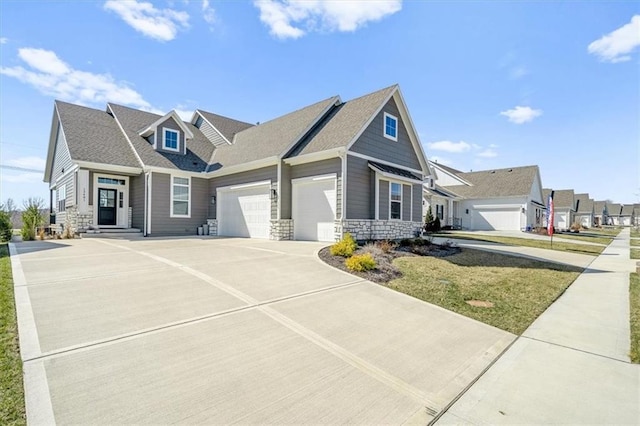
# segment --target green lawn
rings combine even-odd
[[[634,238],[640,238],[640,230],[634,230],[632,227],[631,232],[631,237]]]
[[[600,235],[590,232],[584,231],[586,232],[574,233],[565,233],[557,234],[556,237],[566,239],[588,242],[606,245],[609,245],[613,240],[613,236],[604,236]]]
[[[19,352],[18,332],[13,291],[13,282],[7,243],[2,243],[0,247],[0,397],[0,425],[25,425],[26,421],[22,374],[22,364]]]
[[[555,250],[558,251],[572,252],[581,254],[594,255],[600,254],[604,250],[605,246],[586,245],[583,244],[554,241],[552,245],[548,240],[533,239],[513,237],[506,237],[485,235],[481,235],[458,233],[440,233],[433,236],[457,239],[464,239],[498,243],[508,245],[520,246]]]
[[[636,363],[640,363],[640,276],[636,273],[630,273],[630,311],[631,345],[630,354],[631,362]]]
[[[633,246],[640,246],[640,239],[636,238],[632,238],[631,240],[630,238],[630,245]]]
[[[618,235],[622,230],[622,228],[591,228],[587,231],[583,231],[586,233],[589,233],[614,237]]]
[[[640,259],[640,248],[631,248],[630,251],[630,258],[633,259]]]
[[[578,277],[583,269],[570,266],[464,248],[461,253],[443,258],[431,257],[402,257],[394,260],[394,264],[403,272],[404,276],[388,283],[388,287],[433,304],[519,335]],[[494,307],[477,307],[467,304],[469,300],[494,303]]]

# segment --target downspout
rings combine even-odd
[[[144,207],[143,228],[143,236],[147,237],[147,232],[148,198],[148,190],[149,174],[147,171],[144,176]]]

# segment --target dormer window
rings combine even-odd
[[[163,149],[171,151],[179,151],[178,145],[180,137],[180,132],[176,130],[171,129],[163,128]]]
[[[397,117],[394,116],[385,112],[384,115],[384,135],[385,137],[394,141],[397,141]]]

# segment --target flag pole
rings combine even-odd
[[[552,190],[549,195],[547,206],[547,232],[550,237],[551,250],[553,247],[554,221],[554,204],[553,199],[554,195],[554,191]]]

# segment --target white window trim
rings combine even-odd
[[[396,141],[398,140],[399,127],[398,124],[399,122],[397,117],[386,112],[384,112],[383,125],[383,133],[384,137],[391,140]],[[396,124],[396,133],[395,137],[391,136],[386,133],[386,122],[387,118],[391,118],[395,120]]]
[[[172,128],[167,128],[163,127],[162,130],[162,141],[163,141],[162,145],[164,150],[176,152],[180,152],[180,135],[181,135],[180,131]],[[177,140],[176,147],[175,149],[167,146],[166,143],[166,132],[168,131],[175,132],[177,135]]]
[[[170,218],[191,218],[191,188],[192,186],[191,177],[187,177],[174,175],[170,175]],[[188,213],[185,215],[174,214],[174,193],[173,189],[175,184],[174,181],[175,178],[188,179],[188,200],[187,209]],[[176,184],[183,187],[186,185],[180,184]]]
[[[404,191],[403,184],[400,182],[389,181],[389,205],[388,220],[398,221],[402,221],[403,211],[403,194]],[[391,215],[391,207],[392,199],[391,201],[392,191],[392,184],[396,184],[400,185],[400,218],[392,218]],[[394,201],[392,202],[396,202],[398,201]]]

